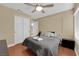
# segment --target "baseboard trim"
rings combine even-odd
[[[11,47],[17,45],[15,43],[13,44],[8,45],[8,47]]]
[[[79,56],[76,50],[75,48],[76,57],[77,56]]]
[[[17,43],[16,43],[8,45],[8,47],[11,47],[16,45],[20,43],[23,43],[21,42]]]

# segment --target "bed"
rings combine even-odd
[[[52,36],[48,37],[48,36],[43,35],[38,38],[42,39],[44,40],[37,40],[32,37],[29,37],[24,40],[23,44],[24,46],[28,46],[28,48],[32,50],[37,56],[58,56],[58,52],[60,41],[61,43],[61,38],[57,36]]]

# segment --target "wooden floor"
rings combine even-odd
[[[12,47],[8,48],[9,54],[11,56],[35,56],[35,54],[29,49],[27,48],[29,47],[26,47],[21,44],[18,44]],[[75,52],[72,50],[67,48],[61,47],[60,46],[59,52],[59,56],[75,56]]]

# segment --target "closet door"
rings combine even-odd
[[[26,18],[24,18],[24,39],[30,36],[30,31],[31,33],[30,27],[31,29],[30,18],[28,17]]]
[[[23,42],[26,37],[30,36],[30,31],[29,33],[30,29],[30,19],[24,17],[16,16],[15,19],[15,25],[14,23],[15,27],[14,25],[15,31],[15,35],[14,33],[15,37],[15,44],[17,44]]]

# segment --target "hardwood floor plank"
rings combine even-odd
[[[21,44],[18,44],[12,47],[8,48],[9,54],[11,56],[37,56],[29,49],[27,48],[29,47],[26,47]],[[59,52],[59,56],[76,56],[75,52],[72,50],[64,47],[60,47]]]

